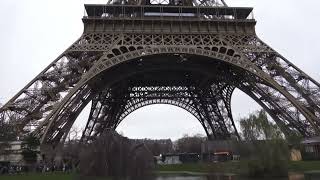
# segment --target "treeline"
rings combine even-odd
[[[178,153],[201,153],[201,146],[202,142],[206,141],[207,138],[202,135],[198,134],[194,135],[187,135],[187,134],[180,138],[175,141],[170,140],[172,139],[162,139],[158,140],[148,139],[133,139],[131,140],[137,143],[141,143],[145,144],[155,157],[161,154]]]
[[[300,142],[302,138],[299,134],[293,130],[289,133],[284,134],[285,131],[282,131],[284,127],[279,126],[268,119],[267,113],[263,110],[252,113],[248,117],[240,119],[241,134],[242,140],[238,143],[238,147],[240,150],[241,160],[247,162],[248,170],[247,175],[255,177],[274,176],[274,177],[285,176],[285,178],[288,174],[289,154],[289,147],[299,146]]]

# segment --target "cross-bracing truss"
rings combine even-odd
[[[91,113],[82,139],[89,139],[101,133],[104,128],[115,128],[127,114],[142,106],[155,103],[166,103],[182,107],[197,117],[210,138],[225,138],[238,136],[232,119],[230,101],[233,90],[238,88],[247,94],[263,107],[281,128],[286,135],[293,132],[306,136],[320,135],[320,84],[271,48],[258,38],[254,32],[254,20],[243,19],[243,12],[241,18],[221,19],[204,19],[200,17],[193,19],[167,19],[159,18],[159,21],[139,19],[139,24],[127,18],[122,19],[116,18],[110,21],[101,17],[84,17],[85,32],[77,41],[29,83],[8,102],[0,110],[2,121],[10,121],[16,124],[17,131],[22,133],[28,127],[41,138],[42,143],[58,143],[64,140],[76,118],[88,103],[92,102]],[[160,72],[169,67],[176,67],[177,72],[184,68],[184,72],[189,72],[193,78],[191,82],[201,82],[192,84],[169,83],[170,77],[164,78],[158,86],[146,83],[124,84],[125,80],[136,76],[135,72],[142,74],[152,73],[156,68],[159,72],[159,66],[163,67]],[[122,29],[108,28],[117,27],[122,23]],[[206,74],[199,76],[194,71]],[[131,22],[130,26],[122,22]],[[180,76],[180,81],[186,78]],[[171,62],[165,59],[173,59]]]
[[[162,5],[181,6],[209,6],[213,7],[220,6],[227,6],[226,2],[223,0],[108,0],[107,3],[108,4],[113,4],[118,5],[116,4],[131,5]]]

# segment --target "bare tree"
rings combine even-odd
[[[62,162],[61,162],[65,168],[65,169],[70,170],[75,170],[77,167],[79,163],[80,159],[79,155],[81,151],[83,145],[77,140],[70,140],[66,142],[62,148],[61,154],[61,158]]]
[[[68,141],[66,142],[71,141],[78,140],[80,138],[82,130],[78,127],[76,126],[72,126],[70,130],[66,140]]]
[[[136,145],[132,145],[131,147],[129,159],[128,175],[129,175],[131,179],[139,180],[142,179],[147,179],[151,176],[152,170],[154,167],[152,154],[146,145],[142,143],[143,144]]]
[[[201,153],[201,145],[202,143],[205,139],[206,138],[199,134],[192,136],[187,135],[183,135],[185,136],[181,138],[176,141],[175,142],[176,152],[183,153]]]
[[[90,144],[86,145],[81,153],[80,158],[80,173],[83,177],[90,176],[111,176],[116,178],[123,177],[129,177],[133,179],[140,179],[145,176],[150,175],[151,170],[153,166],[153,157],[150,151],[147,150],[146,146],[142,145],[136,145],[135,143],[131,143],[129,139],[119,135],[114,131],[109,131],[100,136],[100,137]]]
[[[136,139],[132,140],[134,143],[138,144],[142,143],[151,151],[154,156],[159,156],[157,155],[171,153],[173,152],[173,144],[171,140],[172,139],[159,139],[155,140],[151,139]]]

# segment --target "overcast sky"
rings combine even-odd
[[[0,53],[0,103],[4,104],[68,47],[83,33],[83,27],[81,19],[84,13],[83,3],[108,2],[99,0],[27,0],[0,0]],[[231,6],[245,6],[254,7],[254,15],[258,22],[256,27],[258,36],[273,48],[318,81],[320,81],[320,21],[319,0],[309,0],[305,1],[297,0],[225,0]],[[170,138],[175,139],[185,134],[205,133],[199,123],[191,114],[184,110],[173,106],[165,105],[153,105],[138,110],[129,115],[119,126],[118,131],[131,138]],[[234,118],[238,119],[260,108],[252,100],[238,91],[234,94],[232,105]],[[87,117],[88,109],[81,114],[76,123],[77,126],[83,126]]]

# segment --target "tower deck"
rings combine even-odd
[[[253,17],[252,12],[253,8],[243,7],[228,7],[224,6],[220,7],[198,6],[186,6],[154,5],[119,5],[109,4],[105,5],[89,4],[85,4],[86,15],[82,18],[85,25],[85,32],[106,32],[110,31],[115,32],[150,32],[181,33],[213,33],[215,32],[254,33],[254,27],[256,23]]]

